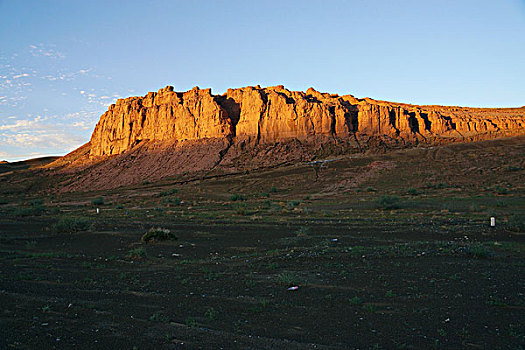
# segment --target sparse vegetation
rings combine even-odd
[[[158,227],[156,228],[152,228],[141,237],[141,241],[144,243],[148,243],[157,241],[176,240],[177,238],[176,234],[173,233],[168,229]]]
[[[465,247],[465,252],[470,255],[477,258],[487,258],[493,255],[494,255],[494,253],[484,245],[480,243],[473,243]]]
[[[289,285],[299,284],[298,283],[298,278],[296,274],[292,272],[284,272],[280,274],[279,274],[277,278],[278,282],[282,284]]]
[[[185,322],[186,326],[191,327],[193,328],[198,326],[198,324],[194,317],[187,317],[185,320]]]
[[[100,196],[96,198],[91,201],[92,205],[104,205],[104,198]]]
[[[355,296],[353,298],[349,299],[350,304],[354,305],[358,305],[362,303],[361,299],[359,297]]]
[[[291,210],[295,208],[301,204],[301,201],[299,200],[292,200],[287,203],[287,208]]]
[[[60,233],[71,233],[90,230],[91,222],[89,219],[76,217],[66,216],[62,216],[56,224],[53,225],[53,230]]]
[[[420,193],[417,189],[413,188],[409,188],[411,189],[408,189],[407,193],[410,195],[415,196],[419,195]]]
[[[140,247],[136,248],[129,250],[126,256],[127,258],[132,259],[138,259],[145,258],[146,256],[146,252],[144,248]]]
[[[507,224],[510,230],[520,232],[525,232],[525,215],[515,214],[513,214],[508,220]]]
[[[379,208],[387,210],[392,209],[397,209],[400,207],[399,204],[400,200],[399,197],[395,196],[382,196],[376,202]]]
[[[230,196],[230,201],[243,201],[245,200],[243,196],[239,194],[234,194]]]
[[[17,207],[12,211],[12,215],[17,217],[38,216],[42,215],[46,210],[45,206],[39,205],[38,206],[22,207]]]
[[[150,321],[159,322],[168,322],[169,320],[169,318],[165,315],[159,312],[155,312],[154,314],[149,317]]]
[[[304,226],[302,226],[295,232],[298,237],[305,237],[310,235],[311,233],[311,231],[310,227]]]
[[[169,196],[174,194],[178,193],[178,189],[174,188],[164,191],[160,192],[159,195],[161,197]]]
[[[204,315],[210,322],[216,320],[218,315],[217,311],[212,307],[206,311]]]

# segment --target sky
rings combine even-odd
[[[213,93],[220,94],[231,88],[253,85],[270,86],[284,84],[289,90],[304,90],[311,86],[320,91],[408,103],[493,107],[525,106],[525,0],[397,0],[219,1],[160,1],[0,0],[0,160],[14,161],[48,155],[63,155],[87,142],[99,118],[117,98],[140,95],[172,84],[177,91],[185,91],[195,86],[212,89]]]

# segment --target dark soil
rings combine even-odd
[[[182,184],[176,179],[106,192],[54,195],[23,191],[30,184],[31,172],[1,181],[3,197],[0,206],[0,348],[31,349],[169,349],[174,348],[203,349],[369,349],[423,349],[436,348],[523,349],[525,342],[525,287],[523,279],[525,268],[523,143],[512,140],[463,147],[459,145],[376,156],[341,159],[320,170],[317,182],[312,168],[307,165],[209,179]],[[168,229],[177,236],[176,240],[141,242],[141,238],[150,228]],[[491,215],[498,219],[495,229],[488,225]],[[47,180],[38,177],[40,187]]]

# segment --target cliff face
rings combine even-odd
[[[305,92],[287,90],[282,86],[263,88],[259,86],[228,90],[224,95],[212,95],[211,90],[195,88],[184,93],[176,92],[169,86],[155,93],[151,92],[145,96],[120,99],[103,114],[93,133],[89,143],[49,165],[61,172],[73,172],[75,180],[63,186],[66,191],[105,189],[146,181],[154,181],[170,176],[195,177],[213,173],[229,173],[285,164],[339,154],[383,150],[413,146],[472,141],[525,134],[525,107],[495,109],[431,106],[419,106],[328,94],[309,89]]]
[[[91,140],[91,155],[108,155],[119,154],[129,149],[142,140],[163,141],[197,140],[201,139],[224,138],[232,135],[232,123],[224,109],[217,102],[210,89],[202,90],[196,88],[185,93],[174,93],[172,87],[167,87],[156,93],[151,92],[143,97],[134,97],[118,100],[116,104],[110,106],[108,111],[102,116],[93,133]]]
[[[169,86],[155,93],[151,92],[143,97],[134,97],[118,100],[101,118],[92,135],[90,156],[104,156],[122,154],[143,141],[172,143],[221,139],[232,145],[239,145],[252,147],[295,139],[315,144],[328,138],[356,142],[365,148],[369,147],[368,141],[373,139],[392,144],[437,143],[488,139],[525,133],[525,108],[505,109],[490,109],[407,105],[367,99],[357,99],[350,95],[342,96],[318,92],[311,88],[304,92],[290,91],[281,86],[264,88],[250,87],[228,90],[224,95],[212,95],[210,89],[201,90],[197,87],[185,93],[174,92]]]

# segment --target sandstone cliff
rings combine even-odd
[[[189,141],[213,139],[226,139],[232,143],[269,144],[292,139],[314,141],[321,136],[344,140],[350,138],[367,140],[372,137],[385,139],[395,143],[416,142],[464,141],[491,138],[524,133],[525,124],[525,109],[489,109],[431,106],[418,106],[355,98],[351,95],[341,96],[317,92],[311,88],[304,92],[290,91],[281,86],[264,88],[250,87],[229,90],[223,95],[212,95],[211,90],[195,88],[185,93],[173,92],[173,87],[169,86],[155,93],[150,91],[146,96],[120,99],[107,110],[97,125],[90,141],[92,156],[105,156],[123,153],[142,141]]]
[[[183,93],[174,91],[173,87],[169,86],[156,92],[150,92],[145,96],[120,99],[101,116],[89,143],[82,148],[82,152],[75,152],[54,165],[67,165],[64,171],[85,171],[83,180],[90,178],[91,187],[108,187],[189,172],[208,171],[212,169],[247,169],[278,164],[285,162],[310,160],[316,157],[333,154],[383,150],[390,148],[472,141],[525,134],[525,107],[495,109],[412,105],[356,98],[350,95],[341,96],[319,92],[311,88],[305,92],[288,90],[281,86],[262,88],[258,86],[228,90],[224,95],[213,95],[210,89],[195,88]]]

